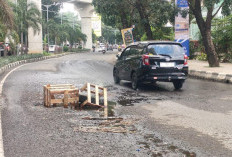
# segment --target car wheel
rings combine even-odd
[[[139,85],[138,80],[138,78],[135,72],[132,74],[132,89],[136,90],[137,89]]]
[[[113,73],[114,80],[115,84],[119,84],[120,82],[120,77],[119,79],[118,75],[116,68]]]
[[[182,80],[177,80],[173,82],[173,84],[176,90],[178,90],[182,88],[184,81]]]

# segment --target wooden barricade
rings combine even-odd
[[[70,103],[72,108],[79,105],[79,91],[77,88],[70,84],[61,84],[59,85],[45,85],[44,88],[44,106],[48,107],[55,106],[57,105],[55,104],[63,104],[66,109]]]
[[[101,95],[104,99],[104,110],[105,114],[104,112],[105,117],[107,116],[108,118],[108,107],[107,92],[107,88],[99,87],[99,86],[88,83],[86,83],[81,89],[80,91],[82,92],[85,91],[87,92],[87,100],[82,103],[80,107],[82,108],[86,105],[88,105],[102,108],[102,107],[99,102],[100,97]],[[92,99],[91,94],[94,94],[95,96],[95,103],[92,102]]]

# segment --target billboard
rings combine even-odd
[[[102,27],[101,16],[99,16],[96,14],[94,14],[92,18],[92,28],[97,37],[103,36],[102,35]]]
[[[175,41],[180,42],[183,46],[185,50],[186,55],[190,56],[189,55],[189,32],[190,34],[189,27],[189,13],[186,17],[182,17],[182,16],[179,12],[178,14],[175,18]],[[180,10],[189,10],[188,1],[186,0],[176,0],[176,4],[179,9],[180,7]]]
[[[126,46],[134,42],[133,35],[133,28],[125,28],[127,29],[122,29],[121,31],[123,39],[123,41]]]

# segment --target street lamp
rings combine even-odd
[[[49,8],[54,5],[56,5],[54,2],[53,4],[47,5],[42,4],[45,8],[46,6],[47,17],[47,21],[46,19],[48,25],[48,16]],[[48,42],[48,46],[49,44],[49,35],[48,28],[47,26],[47,30]]]

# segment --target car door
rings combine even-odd
[[[127,77],[127,72],[126,74],[127,68],[126,69],[128,62],[129,61],[127,61],[129,53],[130,53],[130,47],[129,47],[125,49],[122,53],[120,57],[120,61],[118,65],[119,66],[118,71],[119,69],[119,75],[120,79],[121,79],[125,80]]]
[[[118,59],[116,63],[116,68],[118,72],[118,75],[120,79],[123,79],[122,70],[123,70],[124,60],[125,51],[123,51]]]

